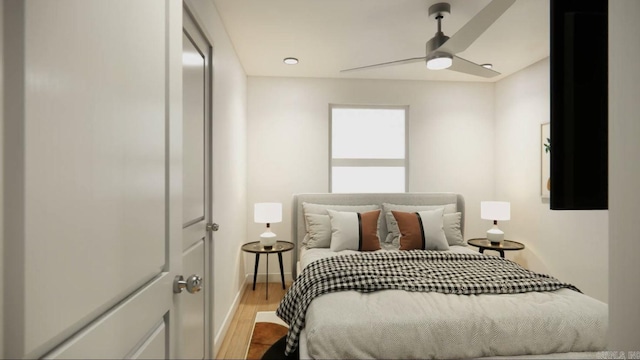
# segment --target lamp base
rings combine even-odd
[[[277,241],[276,234],[275,234],[268,229],[268,230],[261,234],[260,237],[260,244],[266,249],[270,249],[275,245]]]
[[[496,243],[498,244],[503,242],[504,238],[504,232],[500,230],[497,226],[498,225],[494,225],[493,228],[489,229],[486,234],[487,239],[492,243]]]

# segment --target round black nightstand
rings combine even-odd
[[[514,241],[508,240],[504,240],[500,243],[493,243],[485,238],[473,238],[475,239],[470,239],[466,242],[470,245],[478,247],[480,253],[484,253],[485,250],[490,250],[499,251],[501,258],[505,258],[504,251],[516,251],[524,249],[525,245],[521,243]]]
[[[242,251],[256,254],[255,261],[253,284],[253,290],[255,290],[256,279],[257,275],[260,254],[266,254],[267,267],[266,280],[266,297],[268,300],[268,254],[277,254],[278,256],[280,270],[282,283],[282,288],[285,289],[285,285],[283,268],[282,257],[282,253],[292,250],[295,246],[292,242],[282,241],[277,241],[276,244],[269,248],[263,247],[259,241],[243,244]]]

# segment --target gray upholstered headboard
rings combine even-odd
[[[463,196],[455,193],[390,193],[344,194],[327,193],[323,194],[297,194],[293,196],[292,213],[292,233],[291,239],[296,245],[296,251],[294,251],[292,262],[292,274],[294,278],[298,275],[296,266],[299,254],[306,231],[302,204],[305,202],[319,204],[342,205],[369,205],[373,204],[378,205],[382,208],[382,204],[386,203],[406,205],[442,205],[455,203],[457,206],[457,211],[462,213],[461,222],[461,231],[464,236],[465,205]],[[386,224],[383,220],[381,223],[381,232],[386,234]]]

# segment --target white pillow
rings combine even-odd
[[[354,212],[343,212],[328,210],[331,226],[331,238],[330,247],[332,251],[336,252],[344,250],[367,251],[372,251],[380,249],[380,241],[378,235],[378,221],[381,210],[377,210],[360,213]]]
[[[412,212],[416,212],[425,210],[444,209],[444,214],[449,214],[456,213],[457,209],[456,203],[440,205],[400,205],[398,204],[382,203],[388,232],[384,237],[386,243],[393,243],[397,244],[400,234],[396,223],[391,211]],[[452,233],[451,235],[452,241],[456,242],[457,237],[462,238],[461,232],[459,235]],[[446,226],[445,228],[445,234],[447,231]]]
[[[303,216],[305,223],[305,227],[306,233],[303,239],[303,245],[307,245],[310,238],[309,228],[309,224],[306,215],[309,214],[313,214],[328,215],[327,210],[329,209],[338,211],[357,212],[362,212],[380,209],[380,206],[376,205],[342,205],[320,204],[302,202],[303,210]],[[330,232],[330,225],[327,225],[326,231]]]
[[[456,212],[458,213],[443,214],[443,223],[446,240],[450,246],[457,245],[462,246],[466,246],[466,244],[461,233],[461,212]],[[397,245],[399,240],[400,234],[396,221],[391,212],[387,216],[388,223],[392,224],[392,227],[387,237],[393,244]]]
[[[307,248],[329,248],[331,240],[331,224],[329,215],[311,214],[306,214],[305,218],[308,225],[308,236],[306,244]]]
[[[443,213],[444,209],[438,209],[434,210],[428,210],[410,213],[409,212],[391,211],[396,220],[401,233],[399,241],[400,245],[400,250],[411,250],[415,249],[432,250],[448,250],[449,246],[446,239],[443,228]]]

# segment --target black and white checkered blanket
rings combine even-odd
[[[306,311],[313,299],[322,294],[347,290],[355,290],[364,293],[387,289],[396,289],[420,292],[436,292],[461,295],[482,294],[507,294],[537,291],[552,291],[564,288],[580,291],[575,286],[561,282],[547,275],[534,273],[509,260],[494,256],[418,250],[411,251],[377,252],[338,256],[320,259],[308,265],[294,282],[279,305],[276,314],[289,325],[289,329],[285,354],[289,355],[297,348],[300,332],[304,328]]]

